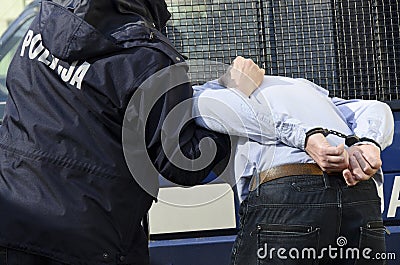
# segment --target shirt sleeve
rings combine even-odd
[[[348,125],[357,136],[369,138],[377,142],[381,146],[382,150],[391,144],[393,140],[394,130],[394,121],[392,112],[389,106],[382,102],[374,100],[346,100],[339,98],[332,98],[332,101],[337,107],[346,120]]]
[[[349,126],[358,137],[366,137],[374,140],[381,146],[382,150],[391,144],[393,140],[394,128],[394,119],[390,107],[385,103],[374,100],[360,100],[356,99],[350,100],[346,100],[339,98],[332,98],[332,102],[336,105],[346,120]],[[382,188],[383,181],[384,181],[382,169],[379,170],[373,177],[373,178],[377,184],[378,190]]]
[[[339,110],[342,116],[346,121],[350,129],[359,137],[364,137],[369,138],[377,142],[381,146],[382,150],[392,143],[394,131],[394,121],[392,112],[389,106],[382,102],[374,100],[362,100],[358,99],[346,100],[336,97],[331,98],[333,103]],[[329,96],[329,91],[306,79],[297,79],[313,86],[318,92],[326,96]]]
[[[307,130],[311,129],[298,120],[293,118],[286,114],[278,113],[272,111],[266,102],[262,104],[253,98],[248,98],[233,89],[227,89],[221,85],[216,81],[212,81],[200,86],[195,86],[193,113],[196,118],[196,123],[201,126],[215,131],[231,135],[244,137],[263,144],[276,144],[280,142],[292,147],[295,147],[304,150],[305,134]]]

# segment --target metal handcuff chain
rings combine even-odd
[[[356,135],[346,135],[340,132],[333,130],[332,130],[319,127],[309,130],[306,134],[306,139],[305,143],[307,144],[307,141],[310,136],[314,134],[320,133],[324,135],[325,137],[331,134],[345,139],[345,145],[349,147],[357,143],[362,142],[370,142],[374,144],[381,150],[381,146],[375,141],[372,139],[365,137],[361,137],[361,138]]]

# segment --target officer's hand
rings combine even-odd
[[[246,59],[240,56],[239,56],[233,61],[232,65],[224,76],[220,78],[220,82],[224,85],[231,88],[236,88],[247,96],[250,96],[261,84],[264,78],[265,70],[260,68],[250,59]]]
[[[343,171],[343,176],[345,179],[347,184],[350,186],[356,185],[357,183],[361,181],[370,179],[379,169],[383,165],[380,156],[380,149],[374,145],[368,144],[364,144],[362,145],[352,146],[348,148],[349,158],[349,168]]]
[[[338,146],[333,146],[329,144],[324,135],[320,133],[316,133],[309,136],[306,145],[305,150],[314,160],[320,167],[324,171],[329,173],[332,172],[341,172],[349,167],[349,156],[342,143]]]

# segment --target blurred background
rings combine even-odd
[[[33,1],[31,0],[0,0],[0,35],[1,35],[12,21],[19,15],[26,5]]]

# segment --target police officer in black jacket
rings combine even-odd
[[[124,116],[132,96],[141,86],[144,81],[160,70],[183,61],[182,57],[157,30],[163,28],[170,15],[163,0],[42,0],[40,12],[24,37],[10,66],[7,81],[9,93],[4,119],[0,132],[0,264],[16,265],[47,264],[137,264],[144,265],[149,263],[147,240],[141,221],[150,207],[155,196],[143,189],[133,177],[125,159],[122,144],[122,133]],[[163,94],[154,106],[146,119],[145,140],[147,154],[154,166],[163,176],[175,182],[186,185],[198,184],[213,170],[219,173],[224,169],[224,162],[230,151],[230,142],[228,137],[196,127],[193,121],[185,122],[184,128],[179,130],[179,146],[169,147],[179,149],[189,160],[200,157],[199,142],[205,137],[213,139],[216,149],[214,158],[205,168],[193,170],[182,169],[169,161],[161,142],[162,124],[172,108],[192,96],[192,89],[189,82],[176,85]],[[138,97],[135,107],[147,104]],[[171,155],[177,150],[167,150]],[[146,94],[145,88],[141,93]]]

